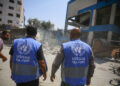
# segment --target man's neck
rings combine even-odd
[[[71,41],[78,40],[80,40],[80,38],[73,38],[75,39],[71,39]]]
[[[35,39],[35,36],[28,36],[28,35],[25,37],[29,37]]]

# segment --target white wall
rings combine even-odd
[[[73,2],[74,3],[69,4],[68,9],[68,13],[67,18],[72,17],[76,15],[77,15],[78,11],[84,8],[88,7],[97,3],[97,0],[77,0]]]

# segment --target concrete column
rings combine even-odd
[[[109,31],[107,37],[107,41],[111,41],[112,37],[112,31]]]
[[[116,4],[113,4],[112,6],[110,19],[110,24],[114,24],[115,18],[116,8]],[[111,41],[112,37],[112,31],[109,31],[107,36],[107,40],[110,41]]]
[[[65,23],[65,28],[64,32],[66,32],[68,28],[68,20],[66,20]]]
[[[88,44],[90,44],[91,46],[92,42],[94,36],[94,32],[89,32],[88,37]],[[91,26],[95,26],[95,22],[96,14],[96,10],[92,11],[93,13],[92,17],[92,21]]]
[[[94,34],[94,32],[89,32],[88,37],[88,44],[90,44],[91,46],[93,38]]]

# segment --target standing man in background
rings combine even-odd
[[[10,53],[11,57],[10,58],[10,66],[12,74],[12,79],[16,82],[16,86],[39,86],[39,78],[42,74],[44,78],[45,81],[47,77],[46,73],[47,67],[44,56],[42,48],[42,44],[39,42],[35,40],[35,39],[37,32],[37,28],[36,28],[29,26],[26,28],[27,36],[28,37],[17,39],[15,39],[12,47],[9,53]]]
[[[0,35],[0,57],[4,63],[7,59],[7,57],[2,54],[2,51],[4,43],[3,40],[8,40],[10,37],[10,33],[9,35],[8,31],[3,31]]]
[[[64,43],[63,42],[62,47],[60,51],[57,55],[54,61],[52,66],[51,77],[51,81],[54,81],[55,77],[55,74],[61,64],[61,77],[62,79],[61,86],[81,86],[90,85],[91,79],[91,78],[93,75],[95,67],[94,62],[93,54],[91,49],[89,45],[85,43],[80,40],[80,29],[73,29],[72,31],[71,29],[70,37],[71,41],[66,43]]]

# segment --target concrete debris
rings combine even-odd
[[[110,57],[111,56],[112,48],[110,42],[107,41],[103,39],[95,39],[93,42],[92,48],[95,56],[98,57]]]

